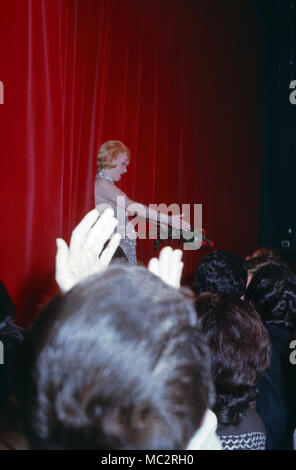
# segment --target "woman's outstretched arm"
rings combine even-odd
[[[159,211],[157,211],[141,203],[129,199],[127,195],[112,183],[101,179],[96,185],[95,189],[102,197],[125,210],[130,217],[139,216],[156,224],[158,223],[166,225],[169,225],[177,230],[181,230],[190,231],[190,224],[182,218],[183,214],[170,215],[170,216]]]

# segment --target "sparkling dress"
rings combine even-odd
[[[119,246],[122,250],[126,256],[130,264],[137,264],[136,247],[136,239],[137,235],[133,225],[129,220],[126,211],[115,203],[107,199],[95,191],[95,205],[100,215],[108,207],[112,207],[114,211],[115,216],[119,222],[116,230],[121,236],[121,240]],[[97,175],[96,178],[100,178],[102,176]]]

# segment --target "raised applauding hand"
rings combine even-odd
[[[89,212],[82,220],[73,231],[72,234],[69,247],[63,239],[57,238],[56,270],[55,279],[62,292],[66,292],[82,280],[93,274],[100,272],[107,268],[120,242],[120,235],[117,233],[112,235],[118,223],[111,208],[107,208],[99,218],[99,212],[95,209]],[[161,250],[159,258],[153,258],[149,261],[148,270],[157,276],[169,285],[179,289],[183,267],[182,256],[182,251],[178,249],[174,250],[168,246]],[[111,237],[106,249],[103,248],[106,242]]]
[[[174,250],[171,247],[167,246],[162,249],[160,253],[159,258],[152,258],[149,262],[148,266],[148,270],[157,276],[169,285],[177,289],[180,287],[181,277],[184,263],[181,261],[182,255],[182,251],[178,249]]]
[[[98,211],[95,209],[89,212],[82,220],[73,231],[69,247],[63,239],[57,238],[56,271],[55,278],[58,285],[63,292],[66,292],[83,279],[91,275],[99,272],[107,268],[120,242],[120,235],[117,233],[111,236],[118,222],[112,209],[108,207],[100,217]],[[111,237],[110,241],[103,251],[104,243]]]

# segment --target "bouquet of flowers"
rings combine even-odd
[[[174,240],[178,240],[179,244],[180,245],[184,243],[192,243],[192,249],[195,245],[195,249],[199,249],[204,247],[208,252],[209,248],[214,248],[215,244],[213,241],[207,238],[207,231],[204,229],[193,230],[187,231],[181,231],[174,229],[170,226],[166,226],[158,225],[157,232],[157,239],[154,241],[153,248],[156,249],[163,243],[167,243]]]

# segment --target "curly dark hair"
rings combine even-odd
[[[212,374],[216,391],[216,401],[214,409],[220,425],[237,425],[245,415],[250,403],[257,399],[257,385],[258,380],[270,364],[271,347],[269,335],[256,311],[245,302],[230,294],[210,293],[205,293],[198,298],[196,302],[197,313],[202,323],[202,328],[206,336],[211,351],[212,363]]]
[[[213,388],[210,369],[210,358],[208,348],[197,322],[195,310],[191,300],[180,291],[168,286],[143,267],[121,263],[110,266],[107,271],[89,278],[76,286],[65,295],[56,297],[44,310],[27,336],[16,371],[15,388],[20,401],[25,429],[33,449],[183,449],[200,425],[204,412],[213,403]]]
[[[221,250],[217,250],[212,253],[202,258],[202,259],[196,269],[194,276],[194,289],[198,296],[199,295],[205,292],[213,292],[228,293],[236,295],[239,297],[245,295],[247,279],[247,272],[244,260],[240,257],[227,251]]]
[[[296,276],[287,266],[271,263],[256,271],[247,289],[246,298],[257,311],[261,317],[264,323],[272,323],[294,328],[296,327]]]

